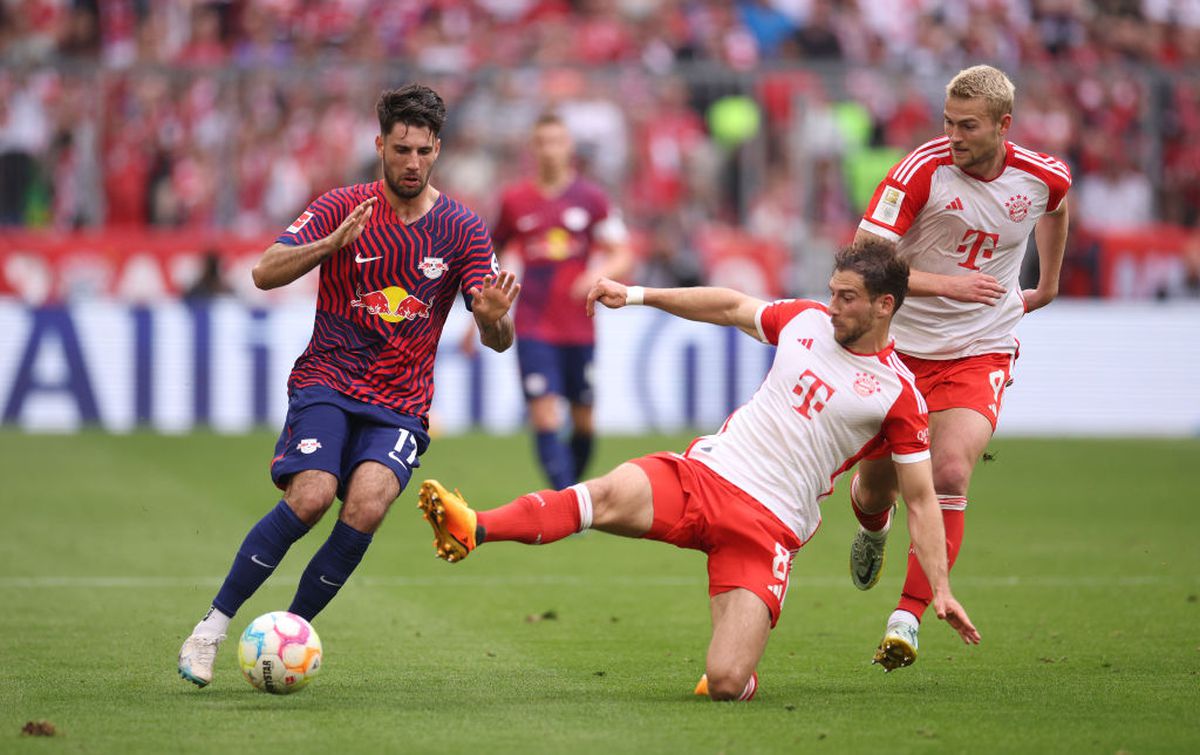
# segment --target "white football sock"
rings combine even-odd
[[[211,607],[204,618],[197,624],[193,630],[194,635],[209,637],[221,637],[226,635],[231,619],[215,607]]]
[[[889,626],[898,622],[907,624],[913,627],[919,627],[920,622],[915,615],[910,612],[905,610],[897,609],[890,615],[887,623]]]
[[[578,531],[581,532],[588,530],[592,525],[593,517],[593,505],[590,493],[585,483],[579,483],[569,487],[576,495],[580,516],[580,526]]]

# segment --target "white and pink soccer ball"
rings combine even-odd
[[[322,647],[320,639],[311,625],[301,617],[285,611],[275,611],[255,618],[242,634],[239,643],[239,663],[244,676],[255,688],[274,694],[289,694],[303,688],[318,674],[322,661]]]

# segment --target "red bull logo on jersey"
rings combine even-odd
[[[363,308],[371,315],[377,316],[388,322],[399,322],[430,317],[431,306],[412,295],[401,287],[391,286],[380,290],[365,293],[359,292],[357,298],[351,301],[351,307]]]

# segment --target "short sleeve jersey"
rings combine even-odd
[[[571,295],[572,284],[587,268],[598,241],[623,241],[624,225],[610,207],[607,197],[599,187],[581,178],[577,178],[563,191],[555,197],[545,196],[531,179],[518,182],[503,192],[499,216],[494,226],[493,237],[498,250],[512,249],[523,262],[522,289],[514,315],[517,336],[560,345],[589,345],[595,341],[593,321],[586,316],[584,300]]]
[[[312,338],[292,369],[288,390],[317,385],[329,387],[353,398],[418,417],[425,423],[433,395],[433,371],[437,344],[455,295],[460,293],[471,307],[469,290],[499,270],[485,223],[473,212],[442,193],[427,214],[409,225],[400,220],[387,202],[381,181],[335,189],[319,196],[276,240],[287,245],[301,245],[323,238],[336,229],[355,206],[370,197],[379,198],[359,239],[330,255],[320,264],[316,313]]]
[[[1016,348],[1015,327],[1025,311],[1018,277],[1029,237],[1040,217],[1060,207],[1072,182],[1069,168],[1057,159],[1005,141],[1006,158],[1002,173],[991,181],[973,177],[954,165],[948,139],[943,137],[924,144],[894,166],[878,187],[858,227],[897,243],[897,252],[915,270],[959,277],[981,271],[994,277],[1008,292],[994,305],[962,302],[943,297],[909,297],[894,317],[891,330],[900,352],[927,359],[950,359],[985,353],[1013,353]]]
[[[731,414],[718,433],[696,439],[686,453],[757,499],[806,542],[820,525],[820,502],[833,491],[833,480],[864,457],[888,446],[896,463],[914,463],[929,458],[928,412],[923,398],[916,388],[913,377],[890,346],[875,354],[857,354],[836,342],[827,308],[818,302],[785,299],[762,307],[757,316],[760,339],[777,347],[774,361],[762,385],[747,403]]]

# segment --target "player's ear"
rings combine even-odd
[[[880,294],[874,301],[878,315],[884,317],[889,317],[893,315],[895,311],[895,297],[891,294]]]
[[[378,156],[381,158],[383,157],[383,152],[384,140],[382,134],[377,134],[375,138],[375,144]]]
[[[999,122],[1000,130],[1000,135],[1002,136],[1007,133],[1007,132],[1011,126],[1012,120],[1012,113],[1006,113],[1001,118]]]

